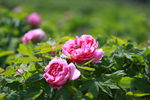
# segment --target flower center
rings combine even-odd
[[[57,63],[53,63],[50,67],[50,69],[49,74],[55,76],[57,76],[59,73],[60,72],[62,71],[62,67],[64,67],[62,65]]]
[[[75,48],[76,49],[81,48],[81,46],[80,45],[76,45]]]

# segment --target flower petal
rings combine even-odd
[[[99,63],[104,55],[104,53],[102,49],[98,49],[95,51],[94,58],[96,60],[92,61],[95,63]]]
[[[78,79],[81,74],[80,72],[73,63],[70,63],[69,65],[70,71],[70,75],[69,79],[71,80],[75,80]]]

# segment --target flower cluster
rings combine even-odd
[[[71,63],[69,65],[66,60],[59,58],[55,58],[51,60],[47,66],[46,66],[44,75],[43,75],[46,80],[50,85],[53,88],[59,88],[63,86],[67,81],[68,79],[70,80],[74,80],[78,79],[80,75],[80,71],[78,70],[74,64],[73,64],[74,62],[79,63],[85,62],[86,61],[93,60],[94,63],[99,63],[104,55],[104,51],[103,53],[102,49],[98,49],[98,43],[92,36],[88,35],[82,35],[81,37],[77,37],[73,40],[68,40],[62,47],[62,53],[67,56],[68,56],[68,60],[73,63]]]
[[[36,42],[42,40],[46,37],[45,33],[42,29],[38,28],[39,29],[34,29],[30,30],[26,33],[25,34],[22,39],[22,43],[27,44],[25,43],[32,42]],[[31,14],[27,16],[27,23],[32,26],[37,27],[41,24],[41,18],[39,14],[34,12],[34,13]]]
[[[67,58],[67,59],[58,58],[58,57],[53,58],[45,68],[43,76],[45,79],[50,85],[50,87],[55,88],[61,88],[67,81],[68,80],[75,80],[79,78],[81,74],[79,70],[76,68],[75,63],[82,63],[90,60],[94,63],[102,62],[101,61],[101,60],[104,55],[104,53],[102,49],[98,49],[98,42],[90,35],[83,35],[80,37],[76,37],[75,39],[71,39],[67,41],[66,42],[62,47],[62,54],[68,57]],[[31,41],[32,42],[36,42],[45,38],[46,37],[45,32],[41,29],[32,29],[25,34],[22,39],[22,43],[26,44],[27,43]],[[41,20],[38,14],[37,13],[33,13],[27,17],[27,22],[32,26],[39,26],[39,25],[41,22]],[[51,51],[50,54],[57,54],[53,51]],[[56,46],[53,46],[52,49],[56,49]],[[20,73],[20,68],[18,71],[19,75]],[[68,62],[71,62],[69,65]]]

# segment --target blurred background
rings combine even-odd
[[[25,17],[29,14],[33,12],[36,12],[40,14],[42,18],[42,23],[40,27],[44,30],[45,30],[49,37],[55,38],[59,38],[63,36],[72,36],[84,34],[91,34],[97,38],[101,37],[105,38],[109,37],[113,35],[114,36],[121,37],[122,39],[131,40],[137,42],[137,43],[146,42],[150,39],[150,12],[150,6],[149,2],[150,0],[45,0],[0,0],[0,32],[1,36],[4,33],[9,33],[14,34],[21,37],[26,31],[26,29],[22,30],[20,26],[22,25],[21,21],[25,20]],[[13,17],[13,23],[12,25],[8,25],[10,16],[12,19]],[[14,29],[15,25],[19,27],[20,31]],[[14,28],[10,28],[10,26],[12,27]],[[8,17],[8,19],[5,18]]]

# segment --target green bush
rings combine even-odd
[[[143,10],[141,12],[142,4],[139,8],[134,7],[130,4],[119,5],[120,3],[113,2],[109,3],[107,2],[85,3],[76,2],[73,6],[80,5],[76,8],[72,8],[64,1],[62,6],[60,2],[58,5],[56,1],[46,2],[48,3],[43,2],[42,9],[50,9],[50,14],[46,11],[39,10],[36,3],[33,7],[30,7],[31,11],[28,10],[18,13],[13,12],[8,9],[7,10],[1,7],[0,12],[0,56],[0,100],[31,100],[29,99],[37,100],[149,100],[150,96],[150,43],[148,43],[150,26],[149,22],[148,5],[143,6]],[[55,56],[62,57],[61,52],[61,47],[67,40],[72,39],[77,35],[79,36],[83,34],[89,34],[93,36],[99,43],[99,48],[102,48],[105,53],[104,57],[102,59],[101,63],[96,64],[91,61],[86,62],[81,64],[75,63],[77,67],[81,72],[80,78],[74,81],[68,81],[62,88],[58,89],[54,89],[50,87],[48,83],[44,80],[43,76],[45,67]],[[47,36],[45,40],[38,43],[34,43],[22,44],[21,41],[23,35],[29,30],[34,28],[26,24],[26,15],[34,9],[38,10],[41,14],[43,19],[43,23],[40,27],[45,31]],[[20,73],[19,75],[15,75],[18,69],[23,69],[25,73]],[[25,8],[28,3],[20,4]],[[55,45],[58,49],[51,49]],[[50,4],[54,6],[47,7],[49,6],[43,6]],[[95,5],[99,5],[99,9],[96,8]],[[56,52],[53,54],[49,53],[51,52]],[[53,10],[52,8],[58,8]]]

